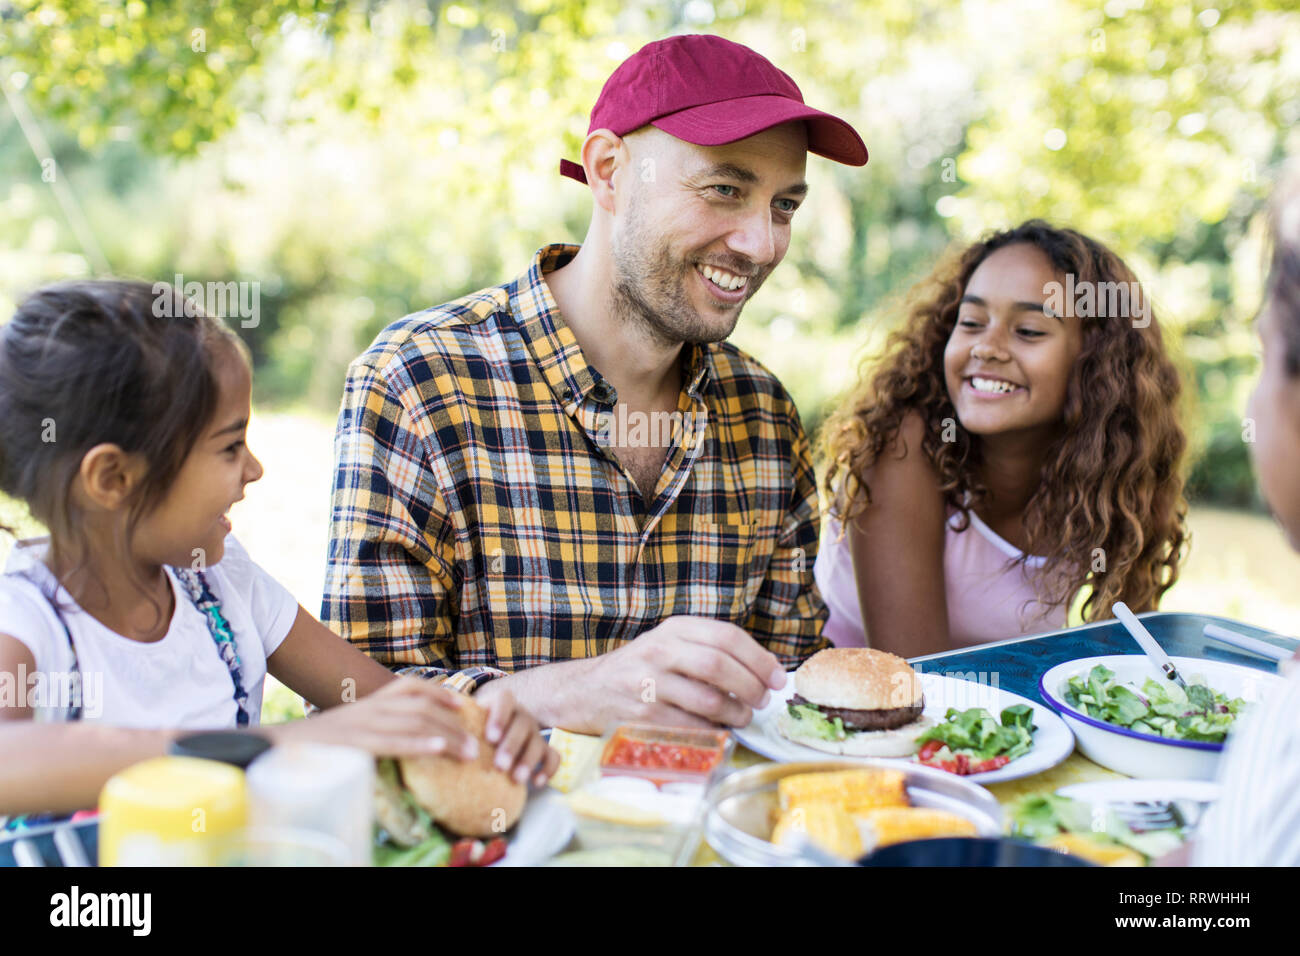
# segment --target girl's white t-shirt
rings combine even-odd
[[[230,670],[220,656],[203,613],[197,609],[170,567],[166,572],[175,596],[175,613],[163,639],[145,644],[119,635],[79,608],[61,586],[55,598],[75,644],[82,689],[82,719],[122,727],[172,727],[188,729],[224,729],[236,726],[237,707]],[[0,582],[0,633],[11,635],[28,646],[35,660],[37,675],[19,675],[7,695],[23,695],[38,722],[66,720],[73,657],[64,628],[42,589],[52,594],[57,582],[41,560],[49,540],[44,538],[21,542],[13,549]],[[233,535],[226,536],[223,559],[203,572],[234,634],[252,724],[259,720],[268,659],[291,630],[299,607],[289,591],[252,561]],[[25,569],[42,583],[40,587],[28,577],[13,572]]]

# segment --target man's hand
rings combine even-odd
[[[604,732],[612,722],[634,721],[673,726],[748,726],[754,709],[767,705],[771,691],[785,687],[787,676],[777,657],[760,646],[748,633],[733,624],[705,618],[678,616],[669,618],[621,648],[592,660],[580,693],[585,705],[574,722],[562,726],[589,732]]]

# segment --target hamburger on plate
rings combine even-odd
[[[919,675],[899,656],[874,649],[858,648],[830,648],[814,654],[794,673],[795,694],[777,720],[777,730],[792,741],[833,754],[874,757],[906,757],[918,750],[917,738],[935,722],[923,715],[924,697]]]
[[[526,785],[518,782],[494,765],[495,748],[484,736],[488,712],[473,701],[465,701],[459,711],[464,728],[479,739],[479,757],[470,761],[442,755],[402,758],[396,761],[382,761],[376,779],[376,819],[396,844],[413,847],[429,837],[429,821],[456,835],[467,837],[500,837],[515,824],[522,814],[529,793]]]

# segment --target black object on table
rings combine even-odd
[[[244,769],[271,746],[270,740],[255,733],[223,731],[205,731],[185,735],[174,740],[167,749],[170,755],[208,759],[226,763]]]
[[[857,861],[857,866],[870,867],[1085,867],[1094,865],[1080,858],[1015,839],[987,838],[935,838],[896,844],[884,847]]]

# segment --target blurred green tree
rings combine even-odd
[[[857,372],[846,356],[878,346],[893,317],[890,306],[949,243],[1036,215],[1090,231],[1129,259],[1155,296],[1158,315],[1188,363],[1191,429],[1200,455],[1193,486],[1204,494],[1242,502],[1254,496],[1241,429],[1243,385],[1255,362],[1247,321],[1258,295],[1258,244],[1249,229],[1300,117],[1300,14],[1286,4],[1247,0],[1217,9],[1172,0],[904,2],[900,0],[539,0],[471,2],[275,0],[106,4],[80,0],[0,0],[0,73],[48,124],[62,165],[75,170],[114,269],[146,276],[261,279],[262,324],[244,331],[257,355],[261,397],[333,406],[347,360],[396,317],[515,274],[540,242],[581,238],[590,207],[586,192],[555,175],[559,156],[575,156],[601,84],[616,64],[644,42],[678,31],[711,31],[754,46],[797,79],[809,101],[846,117],[861,130],[873,157],[864,171],[809,160],[813,194],[798,218],[789,259],[751,306],[736,337],[783,376],[812,426]],[[44,249],[53,207],[29,193],[0,203],[0,215]],[[69,270],[46,255],[39,270],[7,268],[0,253],[0,292]],[[0,126],[0,167],[23,162],[9,122]],[[39,187],[39,170],[29,156],[26,181]]]

